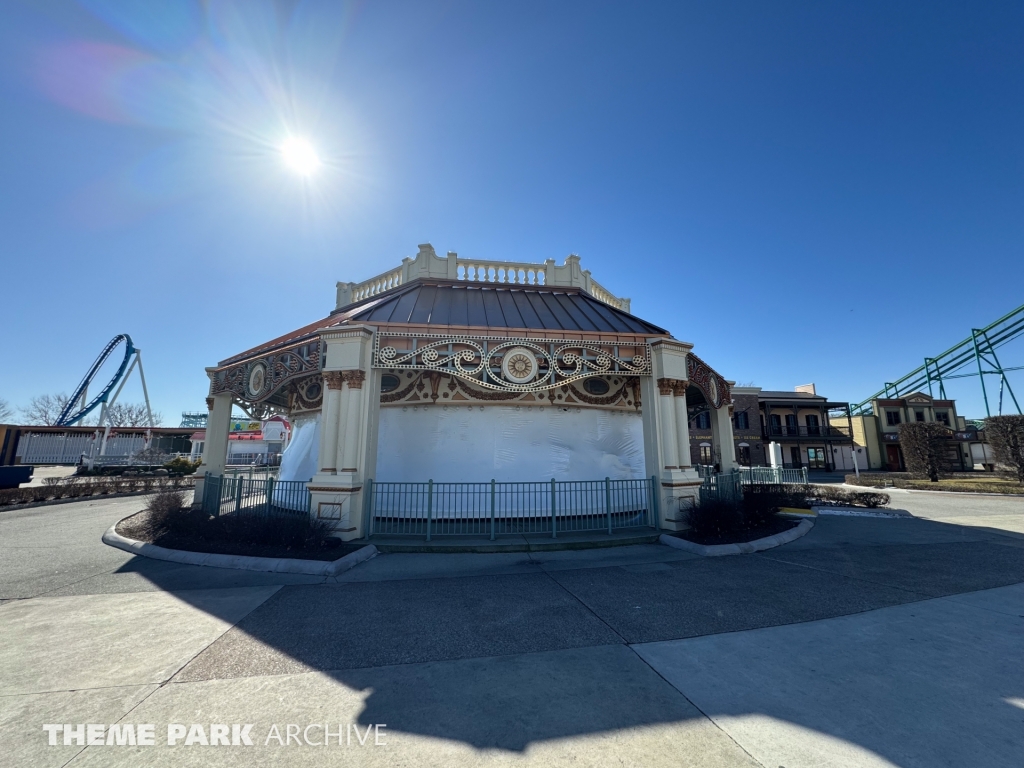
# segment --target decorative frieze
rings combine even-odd
[[[374,339],[374,367],[384,369],[420,370],[442,372],[493,391],[514,393],[541,392],[593,376],[639,377],[651,374],[651,357],[648,345],[638,344],[628,346],[601,342],[542,339],[511,339],[495,337],[449,336],[379,332]]]
[[[411,371],[397,370],[390,374],[400,379],[399,387],[380,394],[381,405],[404,404],[438,406],[503,403],[521,405],[570,406],[593,406],[605,408],[639,410],[640,406],[638,379],[621,377],[592,377],[602,381],[602,386],[592,388],[605,394],[594,395],[586,391],[578,381],[565,384],[541,392],[509,392],[481,388],[475,383],[447,373],[435,371]]]
[[[725,379],[697,356],[690,352],[687,356],[687,375],[689,382],[701,390],[709,404],[715,409],[720,409],[723,405],[731,402],[730,388]]]
[[[238,400],[245,403],[258,403],[273,399],[281,406],[288,404],[285,385],[299,378],[317,372],[320,367],[321,346],[318,338],[231,365],[211,371],[211,395],[229,391]]]

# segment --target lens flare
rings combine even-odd
[[[291,137],[281,145],[281,154],[287,166],[300,175],[308,176],[314,173],[320,166],[320,160],[313,146],[306,139]]]

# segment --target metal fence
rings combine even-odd
[[[279,466],[281,461],[281,453],[265,453],[240,453],[228,454],[225,461],[226,465],[231,465],[235,466],[244,465],[267,466]]]
[[[17,461],[21,464],[58,464],[73,465],[79,463],[83,455],[99,452],[102,439],[96,437],[95,432],[44,433],[26,432],[21,435],[16,448]],[[131,434],[108,436],[104,458],[130,457],[146,447],[146,439],[144,435]]]
[[[428,482],[408,483],[368,481],[365,499],[370,525],[370,534],[391,534],[423,536],[429,541],[436,535],[488,536],[492,541],[501,534],[548,534],[554,538],[559,534],[589,531],[606,531],[610,534],[616,529],[658,525],[656,478],[633,480],[606,480],[600,481],[498,482],[459,483]]]
[[[704,477],[700,490],[701,503],[715,500],[736,501],[742,498],[742,482],[740,473],[735,470],[731,472],[709,475]]]
[[[739,471],[742,483],[747,485],[752,484],[808,484],[807,467],[797,469],[770,467],[741,467]]]
[[[229,514],[284,515],[308,515],[310,510],[310,494],[307,487],[307,481],[279,481],[272,477],[261,479],[253,479],[242,476],[223,476],[206,473],[204,477],[202,507],[207,513],[215,515]]]
[[[701,473],[703,480],[700,491],[701,501],[716,500],[725,500],[736,501],[743,497],[743,485],[808,484],[807,468],[791,469],[772,467],[741,467],[727,473],[711,474]]]

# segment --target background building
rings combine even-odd
[[[948,428],[948,447],[947,458],[949,467],[954,470],[993,469],[992,452],[985,440],[984,432],[957,414],[955,401],[950,399],[937,399],[925,393],[915,392],[901,398],[877,398],[871,401],[871,413],[851,417],[850,429],[854,441],[866,449],[869,470],[905,471],[906,466],[899,438],[900,424],[915,422],[939,423]]]

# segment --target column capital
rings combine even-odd
[[[208,410],[208,411],[212,411],[214,407],[214,398],[211,396],[206,398],[206,402]]]
[[[361,389],[366,376],[365,371],[360,370],[341,371],[342,378],[348,383],[350,389]]]
[[[676,397],[685,396],[687,388],[689,384],[687,380],[675,380],[673,386],[673,393]]]
[[[676,380],[669,378],[660,378],[657,380],[657,384],[660,394],[664,396],[669,396],[673,395],[676,382]]]
[[[343,373],[339,371],[326,371],[323,375],[324,381],[328,389],[335,390],[342,390],[344,379]]]

